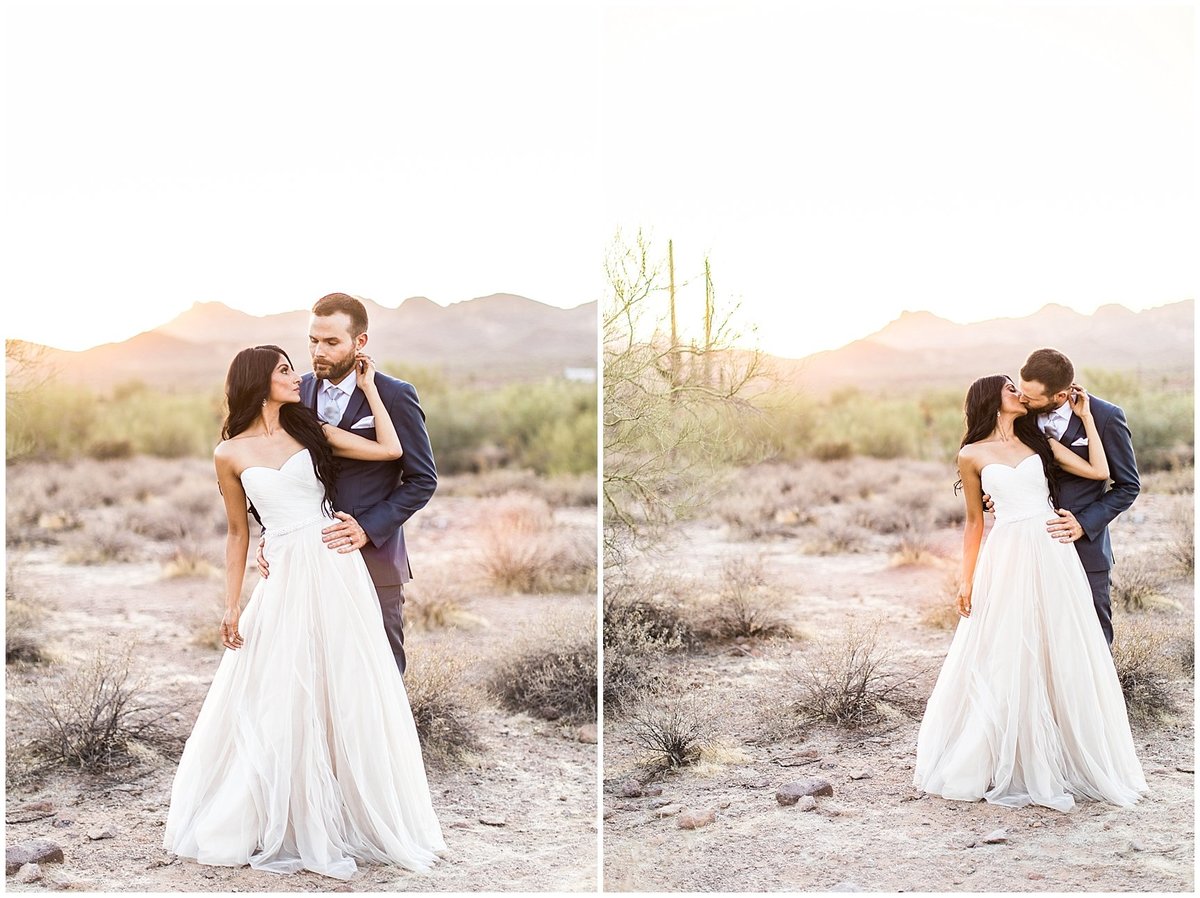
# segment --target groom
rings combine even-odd
[[[365,461],[340,458],[336,485],[337,523],[323,530],[323,540],[330,549],[344,553],[360,550],[380,599],[385,630],[401,675],[406,667],[403,632],[403,584],[412,579],[402,525],[432,497],[438,480],[423,414],[413,385],[376,371],[375,382],[400,439],[404,454],[395,461]],[[323,297],[313,306],[309,327],[309,347],[314,371],[301,378],[301,401],[315,410],[322,420],[369,439],[375,439],[374,420],[364,394],[356,388],[355,355],[366,347],[368,320],[364,304],[347,294],[335,293]],[[262,576],[269,576],[260,543],[258,562]]]
[[[1060,513],[1048,522],[1048,530],[1055,539],[1074,542],[1092,589],[1094,605],[1106,639],[1111,647],[1113,638],[1110,592],[1110,573],[1114,559],[1107,527],[1114,519],[1132,505],[1140,490],[1140,482],[1129,428],[1122,408],[1090,395],[1090,407],[1108,462],[1112,485],[1060,472],[1058,482]],[[1075,373],[1073,365],[1065,355],[1053,349],[1039,349],[1031,354],[1020,371],[1021,400],[1031,413],[1036,413],[1040,429],[1086,460],[1088,449],[1083,423],[1071,410],[1068,400]]]

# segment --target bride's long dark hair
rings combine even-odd
[[[997,417],[1000,411],[1002,393],[1005,385],[1013,382],[1007,375],[997,374],[978,379],[968,389],[964,405],[966,426],[959,448],[984,439],[995,429]],[[1037,415],[1028,413],[1014,420],[1014,434],[1024,444],[1034,451],[1040,458],[1049,488],[1050,500],[1054,507],[1058,509],[1058,467],[1047,438],[1039,429],[1036,422]],[[962,487],[961,479],[954,484],[956,492]]]
[[[228,370],[225,388],[227,412],[221,431],[221,439],[229,439],[245,431],[258,418],[269,395],[273,373],[281,358],[292,364],[290,358],[282,348],[274,345],[259,345],[242,350],[234,358]],[[337,473],[337,464],[315,411],[300,402],[282,404],[280,411],[280,423],[284,430],[309,450],[316,476],[323,486],[325,495],[323,506],[332,515],[335,499],[334,485]]]

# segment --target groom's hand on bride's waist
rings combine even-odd
[[[365,532],[352,515],[342,512],[336,512],[337,523],[323,529],[321,538],[328,548],[335,549],[342,554],[348,553],[360,549],[368,543],[368,538]]]
[[[1047,520],[1047,530],[1056,541],[1067,543],[1077,541],[1084,535],[1083,527],[1069,510],[1063,509],[1058,509],[1058,516]]]

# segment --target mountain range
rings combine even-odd
[[[875,333],[831,351],[821,352],[799,359],[770,358],[770,366],[780,380],[793,383],[809,392],[853,386],[882,388],[890,392],[929,387],[964,387],[979,376],[1002,372],[1016,378],[1026,356],[1034,349],[1052,346],[1070,357],[1080,378],[1087,369],[1132,372],[1171,385],[1191,387],[1194,379],[1194,300],[1187,300],[1137,312],[1118,305],[1105,305],[1089,316],[1056,304],[1049,304],[1030,316],[959,324],[926,312],[905,312]]]
[[[500,293],[442,306],[425,297],[410,297],[393,309],[364,298],[369,320],[368,347],[384,372],[427,370],[455,381],[490,384],[563,376],[567,369],[596,369],[597,305],[594,301],[565,310],[516,295]],[[134,381],[169,390],[220,387],[235,352],[250,345],[274,344],[284,348],[300,371],[310,370],[307,345],[308,311],[303,309],[263,316],[250,315],[218,302],[198,303],[167,323],[126,340],[76,352],[41,346],[39,360],[63,382],[88,386],[101,392]]]

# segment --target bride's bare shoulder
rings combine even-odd
[[[975,469],[979,469],[981,458],[986,452],[981,443],[970,443],[961,447],[957,457],[960,469],[965,465]]]

